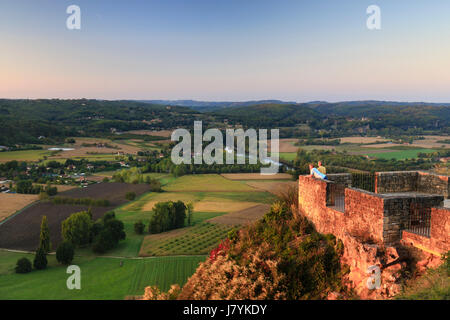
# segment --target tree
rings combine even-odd
[[[133,201],[136,197],[136,193],[134,192],[127,192],[126,195],[126,199],[130,201]]]
[[[28,180],[21,180],[17,182],[16,187],[16,192],[22,194],[27,194],[32,193],[33,185],[32,186],[32,181]]]
[[[174,203],[175,211],[175,216],[173,228],[180,228],[185,226],[186,214],[186,208],[185,204],[181,201],[178,201]]]
[[[51,249],[50,234],[47,218],[46,216],[43,216],[41,224],[40,237],[40,241],[39,248],[42,248],[45,254],[49,253]]]
[[[91,239],[91,235],[93,223],[90,212],[82,211],[84,212],[74,213],[68,218],[62,222],[62,236],[65,241],[69,241],[75,246],[79,246],[79,247],[88,245]]]
[[[104,224],[110,220],[115,219],[115,212],[113,211],[109,211],[111,212],[107,212],[103,217],[102,220],[103,224]]]
[[[49,195],[45,192],[40,192],[39,196],[39,200],[43,201],[47,201],[49,199]]]
[[[53,187],[50,185],[49,185],[45,187],[45,191],[48,195],[49,196],[55,196],[58,192],[57,187]]]
[[[71,242],[65,241],[58,246],[56,253],[56,258],[58,262],[62,264],[69,265],[72,261],[74,257],[74,248]]]
[[[145,224],[141,221],[139,221],[134,224],[134,229],[137,234],[143,234],[143,233],[145,229]]]
[[[188,226],[190,226],[192,222],[193,210],[193,204],[194,203],[190,202],[186,205],[187,215],[187,222]]]
[[[153,214],[151,219],[149,223],[149,232],[154,234],[177,228],[180,228],[184,226],[186,217],[186,207],[183,202],[179,201],[175,202],[169,201],[167,202],[160,202],[156,204],[153,210]]]
[[[34,260],[33,265],[35,269],[40,270],[45,269],[47,266],[47,261],[46,254],[43,248],[41,246],[36,252],[36,254]]]
[[[124,230],[124,226],[123,222],[114,218],[115,219],[111,219],[106,222],[105,221],[104,229],[110,233],[114,242],[113,246],[116,246],[120,240],[124,240],[126,238],[126,234]]]
[[[176,166],[173,172],[173,173],[175,177],[179,177],[185,175],[186,173],[186,169],[184,164],[183,164]]]
[[[112,248],[116,247],[120,240],[124,240],[126,238],[126,234],[124,230],[124,225],[122,221],[115,219],[115,212],[107,212],[102,219],[95,223],[96,229],[94,240],[92,248],[95,253],[103,253]]]
[[[22,258],[18,260],[16,264],[15,271],[17,273],[22,273],[20,274],[27,273],[28,273],[32,271],[32,265],[29,259],[25,258]]]
[[[114,238],[112,234],[109,230],[102,230],[99,235],[95,238],[92,248],[95,253],[104,253],[108,250],[114,247],[115,242]]]

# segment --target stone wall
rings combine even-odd
[[[386,244],[391,245],[400,242],[402,235],[402,230],[408,228],[411,209],[414,207],[418,207],[422,210],[431,209],[429,208],[440,206],[444,200],[444,196],[426,195],[419,195],[415,196],[398,194],[396,195],[384,196],[384,216],[383,235],[383,239]]]
[[[445,198],[449,198],[450,189],[449,178],[448,176],[442,176],[428,173],[424,172],[419,172],[418,175],[417,191],[424,193],[439,194],[444,196]]]
[[[449,177],[418,171],[401,171],[397,172],[377,172],[375,178],[375,192],[380,194],[387,193],[416,192],[422,193],[443,195],[446,199],[450,197],[450,190]]]
[[[412,192],[417,190],[418,171],[404,171],[402,172],[377,172],[375,178],[375,193],[380,193],[407,192]]]
[[[332,233],[338,237],[348,233],[357,237],[365,237],[369,238],[373,241],[382,242],[383,218],[383,201],[381,196],[358,189],[345,188],[345,212],[341,212],[327,206],[327,184],[334,183],[307,176],[299,176],[299,208],[311,222],[313,222],[319,232],[324,233]]]
[[[340,174],[327,174],[327,176],[329,180],[339,184],[345,185],[345,187],[351,187],[352,185],[352,175],[349,173],[342,173]]]
[[[299,176],[299,209],[315,226],[320,233],[333,233],[344,245],[344,253],[340,261],[349,266],[350,271],[346,276],[349,284],[362,299],[376,299],[390,297],[399,292],[400,288],[396,281],[402,267],[393,261],[399,258],[397,254],[391,255],[396,252],[395,248],[384,248],[383,239],[383,196],[357,189],[349,188],[345,189],[345,212],[338,211],[326,206],[327,192],[327,185],[333,183],[307,176]],[[368,276],[367,272],[368,268],[375,265],[379,266],[382,271],[382,279],[383,287],[379,290],[368,290],[366,283]]]
[[[450,249],[450,209],[446,208],[431,208],[431,220],[430,237],[421,236],[407,231],[403,231],[402,236],[402,244],[411,245],[429,253],[439,256],[449,251]]]
[[[326,207],[327,195],[327,181],[318,179],[308,176],[299,176],[299,208],[311,222],[315,225],[319,232],[328,233],[334,233],[341,228],[342,229],[343,225],[344,213],[339,212]]]
[[[351,268],[348,277],[357,293],[363,298],[387,298],[401,290],[397,281],[406,265],[401,261],[397,252],[400,243],[413,245],[431,256],[436,256],[450,249],[450,209],[439,207],[444,199],[443,195],[412,194],[407,192],[415,191],[419,177],[418,172],[408,172],[401,174],[395,172],[377,175],[385,185],[383,191],[395,192],[399,188],[407,193],[401,194],[378,194],[354,188],[345,188],[345,211],[341,212],[326,206],[330,184],[340,183],[348,185],[348,180],[352,178],[345,175],[336,175],[333,182],[306,176],[299,176],[299,209],[315,226],[320,233],[332,233],[344,243],[344,254],[341,262],[346,264]],[[421,207],[431,211],[430,226],[430,237],[425,237],[403,230],[408,227],[411,209]],[[367,268],[374,265],[378,266],[382,269],[383,288],[379,290],[367,290],[365,283],[367,279]],[[423,181],[434,181],[435,177],[424,176]],[[443,183],[440,190],[446,185]]]
[[[383,243],[383,212],[384,208],[383,199],[381,196],[359,189],[347,188],[345,191],[345,228],[349,234],[366,242],[375,243]]]

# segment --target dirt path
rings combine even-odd
[[[73,255],[76,257],[86,257],[103,258],[116,259],[133,260],[154,259],[160,258],[162,256],[158,256],[140,257],[141,256],[135,257],[112,256],[110,256],[104,255],[100,256],[80,255]],[[35,254],[35,252],[33,251],[16,250],[0,248],[0,251],[15,253],[31,254]],[[203,257],[206,255],[174,255],[170,257]],[[56,255],[56,252],[51,252],[47,254],[50,255]]]

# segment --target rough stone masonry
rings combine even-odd
[[[404,245],[412,245],[426,253],[437,257],[441,254],[450,250],[450,209],[442,207],[443,200],[448,197],[448,177],[419,172],[407,171],[409,172],[384,172],[375,174],[375,193],[351,187],[351,175],[347,174],[332,175],[330,181],[322,180],[307,176],[299,176],[299,209],[315,226],[318,231],[324,233],[331,233],[344,242],[344,254],[341,261],[350,267],[349,279],[358,294],[366,298],[385,298],[393,295],[400,290],[397,280],[405,265],[400,263],[398,251]],[[430,215],[430,233],[426,236],[412,233],[407,230],[410,222],[411,208],[419,208],[427,209]],[[345,185],[345,207],[344,212],[338,211],[326,205],[330,190],[329,184],[338,183]],[[383,289],[376,291],[367,290],[365,283],[367,268],[376,264],[382,269]]]

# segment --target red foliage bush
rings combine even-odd
[[[229,251],[230,247],[230,242],[228,238],[227,238],[218,245],[218,247],[217,247],[210,252],[209,260],[212,262],[214,262],[217,258],[220,255],[224,255]]]

